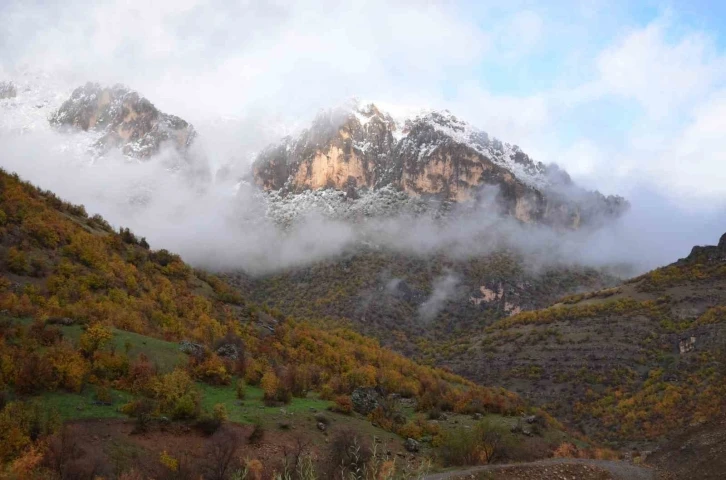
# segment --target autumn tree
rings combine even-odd
[[[102,348],[113,338],[112,330],[108,327],[100,323],[94,323],[88,327],[84,333],[80,336],[79,343],[80,349],[89,357],[93,355],[93,353]]]
[[[276,400],[277,391],[279,387],[280,383],[277,376],[274,371],[269,367],[265,372],[261,379],[260,384],[264,394],[264,399],[268,401],[272,401]]]

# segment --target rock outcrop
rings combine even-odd
[[[351,399],[354,411],[363,415],[367,415],[376,409],[379,405],[380,395],[374,388],[358,388],[352,392]]]
[[[629,206],[623,198],[585,191],[576,187],[564,171],[534,161],[518,147],[503,143],[474,128],[447,112],[430,112],[399,122],[372,105],[329,111],[319,115],[310,127],[295,138],[290,137],[262,152],[253,166],[254,181],[265,190],[296,194],[311,190],[331,189],[344,192],[346,200],[354,201],[361,196],[358,191],[379,189],[391,186],[413,198],[434,198],[450,202],[476,201],[495,190],[497,203],[503,213],[527,223],[542,223],[572,228],[618,216]]]
[[[686,262],[714,262],[726,260],[726,232],[721,237],[718,244],[715,246],[711,245],[707,246],[694,246],[690,254],[684,259],[679,260],[679,263]]]
[[[137,158],[146,158],[158,152],[163,144],[168,144],[182,152],[186,150],[195,137],[195,131],[192,125],[178,117],[161,112],[147,99],[121,85],[116,85],[110,88],[102,88],[99,84],[89,83],[74,90],[71,96],[50,118],[50,123],[58,127],[69,127],[89,131],[96,131],[102,134],[95,146],[103,153],[113,148],[120,148],[125,155]]]
[[[0,82],[0,99],[4,99],[13,98],[17,96],[17,91],[15,86],[12,82],[8,82],[2,81],[4,82]]]

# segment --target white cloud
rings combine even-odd
[[[575,38],[558,45],[558,17],[530,5],[520,11],[482,7],[486,15],[477,17],[471,5],[407,0],[394,2],[264,1],[181,0],[152,2],[136,0],[76,1],[42,5],[18,0],[0,5],[0,74],[9,75],[21,64],[48,69],[76,84],[90,79],[108,83],[123,82],[142,92],[163,110],[183,116],[237,157],[248,157],[240,152],[259,147],[250,137],[266,138],[271,135],[244,135],[251,124],[300,121],[319,109],[354,95],[390,103],[446,108],[505,141],[518,144],[537,160],[559,162],[589,186],[622,193],[626,184],[649,183],[675,196],[684,192],[716,202],[726,202],[726,184],[719,152],[726,151],[726,141],[718,136],[722,103],[717,92],[726,88],[726,57],[706,32],[677,30],[677,16],[674,12],[617,36],[610,30],[611,43],[597,52],[582,50]],[[525,61],[544,44],[549,52],[576,53],[577,62],[567,63],[560,76],[565,79],[590,78],[573,88],[547,90],[534,75],[524,92],[494,93],[486,87],[488,75],[500,79],[506,72],[482,70],[484,65],[502,65]],[[644,114],[632,121],[631,130],[593,137],[581,133],[575,128],[601,115],[595,102],[612,98],[642,107]],[[610,10],[599,0],[572,9],[582,23],[571,31],[581,31],[583,45],[590,45],[589,26],[594,30]],[[220,139],[212,119],[223,114],[237,117],[239,128],[224,128],[231,138]],[[572,86],[573,80],[551,84]],[[621,120],[611,112],[613,125]],[[277,126],[261,130],[283,131]]]
[[[455,98],[445,103],[446,107],[459,116],[510,143],[516,143],[521,140],[526,140],[550,127],[552,111],[549,98],[547,94],[526,96],[493,95],[476,84],[472,82],[459,87]]]
[[[605,93],[623,96],[637,101],[654,120],[670,119],[693,102],[701,100],[714,84],[724,80],[726,72],[726,58],[715,54],[715,50],[711,39],[698,32],[687,33],[674,41],[668,41],[669,23],[665,18],[650,24],[644,28],[632,32],[617,43],[600,54],[597,59],[601,85]]]
[[[297,116],[356,93],[370,97],[406,95],[408,91],[434,91],[458,71],[477,63],[490,48],[489,34],[455,9],[439,3],[369,1],[349,3],[303,1],[274,3],[257,1],[243,3],[196,0],[148,2],[144,1],[113,0],[105,2],[76,2],[57,8],[33,6],[18,1],[0,14],[0,31],[9,32],[0,61],[6,67],[22,63],[69,71],[83,79],[92,78],[107,82],[124,82],[141,91],[168,110],[175,108],[183,113],[205,111],[240,115],[261,105]]]

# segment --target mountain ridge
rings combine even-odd
[[[252,167],[252,180],[265,191],[278,191],[285,196],[326,189],[345,192],[345,199],[354,202],[362,195],[388,187],[401,191],[413,198],[430,198],[456,203],[479,200],[487,187],[493,187],[500,212],[527,223],[539,223],[574,228],[619,216],[629,207],[627,201],[621,197],[603,195],[598,192],[588,192],[575,186],[567,174],[554,165],[549,167],[534,161],[519,148],[492,138],[446,111],[430,111],[402,120],[396,120],[373,104],[327,110],[318,114],[309,128],[304,130],[296,137],[289,136],[259,153]]]

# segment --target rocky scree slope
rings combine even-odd
[[[328,195],[327,199],[337,203],[343,200],[354,203],[378,190],[388,188],[405,193],[407,198],[422,199],[434,198],[446,202],[464,202],[473,201],[488,193],[487,187],[494,187],[498,206],[501,212],[528,223],[541,223],[574,229],[587,224],[595,224],[619,215],[629,207],[624,198],[585,191],[575,186],[564,171],[535,162],[518,147],[503,143],[478,130],[446,111],[425,113],[399,121],[371,104],[327,111],[318,115],[311,126],[296,137],[288,137],[260,153],[253,166],[253,181],[267,191],[279,192],[278,202],[297,202],[297,195],[324,190],[339,191],[344,195]]]
[[[724,234],[717,246],[695,247],[688,257],[628,281],[618,287],[567,297],[547,309],[521,313],[497,322],[474,339],[474,347],[441,361],[459,373],[487,384],[497,384],[516,391],[596,438],[628,443],[656,441],[688,425],[701,424],[724,413],[726,387],[726,238]]]

